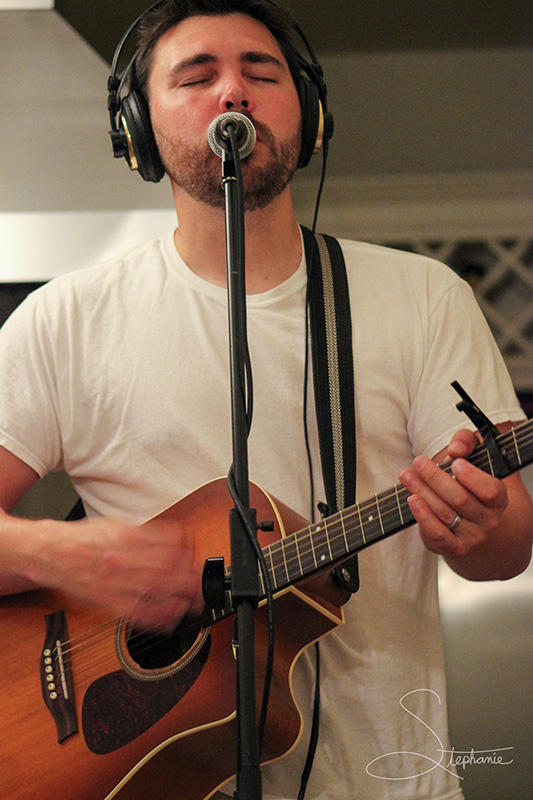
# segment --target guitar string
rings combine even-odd
[[[305,558],[306,554],[300,545],[300,552],[296,559],[284,557],[283,564],[273,562],[273,569],[275,578],[276,590],[278,587],[278,581],[277,574],[279,571],[279,567],[285,565],[285,571],[288,576],[289,583],[294,583],[302,575],[298,571],[295,575],[291,569],[293,560],[295,564],[297,559],[300,564]],[[100,643],[101,647],[92,643],[88,643],[93,645],[91,656],[98,659],[98,667],[100,671],[102,667],[102,661],[97,652],[101,649],[103,655],[111,653],[107,640],[102,639]],[[136,652],[137,660],[146,651],[151,649],[153,645],[147,637],[144,647]],[[316,568],[317,562],[315,555],[316,549],[312,544],[308,549],[307,553],[313,552],[314,565]],[[223,619],[230,613],[231,609],[220,613],[219,619]],[[81,681],[84,676],[83,670],[76,673],[77,678]],[[345,552],[335,552],[335,558],[341,559]],[[344,538],[344,534],[340,537],[330,537],[329,543],[333,544],[337,538]],[[315,571],[313,568],[313,561],[308,562],[310,572]],[[64,662],[68,663],[71,659],[65,655]],[[217,620],[215,619],[209,619],[209,625]],[[376,525],[376,530],[379,538],[380,532]],[[278,588],[282,588],[284,582],[282,579],[280,587]],[[87,668],[92,669],[90,661]],[[185,630],[190,626],[187,623]],[[164,666],[173,666],[170,663]],[[157,640],[161,643],[161,637]],[[184,630],[183,625],[180,630]],[[133,635],[132,639],[136,638]],[[385,511],[385,516],[387,515]],[[287,569],[287,564],[289,568]]]
[[[77,667],[75,685],[82,683],[86,675],[90,675],[93,668],[97,663],[99,672],[102,668],[102,656],[111,664],[118,668],[115,655],[117,636],[116,630],[112,631],[113,647],[109,648],[109,627],[116,629],[121,624],[128,625],[123,616],[118,616],[103,623],[90,631],[72,639],[60,642],[61,654],[55,646],[53,653],[57,665],[60,656],[65,670],[71,666],[73,657],[89,648],[91,658],[85,661],[82,666]],[[172,639],[176,631],[169,634],[152,634],[134,629],[127,641],[129,648],[144,637],[146,641],[145,647],[136,649],[136,658],[140,657],[154,647]],[[178,625],[179,629],[184,632],[197,628],[205,620],[204,628],[213,623],[213,619],[209,612],[205,613],[197,620]]]
[[[62,655],[70,653],[86,646],[91,646],[92,640],[96,638],[108,637],[108,627],[115,627],[123,623],[127,625],[127,616],[123,614],[107,620],[88,631],[78,636],[67,639],[61,642]],[[164,634],[150,634],[145,631],[133,628],[133,632],[128,640],[129,642],[133,642],[139,638],[149,636],[156,637],[161,641],[166,638]],[[210,611],[206,610],[200,615],[199,620],[205,620],[206,626],[214,622]],[[198,619],[185,627],[185,631],[198,624]],[[228,567],[227,569],[228,576],[230,573]]]
[[[116,617],[87,633],[73,639],[67,640],[61,644],[61,655],[66,663],[67,657],[71,657],[73,652],[81,648],[92,647],[92,655],[97,655],[97,644],[95,640],[99,638],[107,640],[101,643],[107,648],[108,630],[109,626],[119,625],[123,617]],[[322,534],[325,541],[335,542],[336,537],[327,537],[328,528],[333,530],[331,523],[323,527],[318,526],[313,532],[310,528],[296,533],[300,540],[298,551],[299,558],[304,559],[316,550],[310,537],[317,538],[317,532]],[[270,545],[274,575],[278,566],[274,562],[274,556],[281,554],[287,570],[287,565],[295,559],[291,557],[286,560],[284,554],[284,549]],[[290,537],[282,541],[286,545],[289,541]],[[372,508],[373,501],[369,501]],[[136,637],[134,633],[132,640]]]
[[[366,513],[366,510],[371,510],[377,505],[382,517],[388,515],[388,510],[385,505],[390,498],[394,498],[394,508],[398,506],[401,511],[401,504],[408,495],[406,491],[397,484],[388,494],[378,495],[373,499],[365,502],[357,506],[355,511],[348,515],[344,514],[340,520],[340,524],[347,520],[356,513]],[[264,549],[271,550],[272,557],[277,551],[282,552],[282,546],[285,551],[287,545],[292,544],[291,540],[292,536],[287,538]],[[294,537],[299,536],[302,540],[312,535],[316,537],[318,528],[313,532],[304,528],[304,531],[295,532]],[[326,524],[321,532],[326,538],[329,529],[335,529],[339,522],[335,520]],[[311,541],[311,549],[307,552],[302,552],[302,548],[298,545],[302,542],[297,542],[297,559],[304,557],[313,551],[313,545]],[[489,465],[490,461],[485,450],[483,450],[479,453],[475,453],[476,461],[480,457]],[[503,437],[510,442],[515,441],[517,428],[514,433],[512,431]],[[115,624],[122,618],[119,617],[104,624]],[[283,551],[283,563],[286,563],[286,553]],[[440,467],[445,469],[448,464],[444,464]],[[475,463],[474,458],[472,458],[472,463]],[[337,538],[333,536],[333,542]],[[378,530],[377,526],[372,527]],[[409,506],[405,506],[406,511]],[[273,565],[275,570],[277,565]],[[342,557],[342,553],[338,557]]]
[[[346,539],[344,528],[343,526],[342,537],[336,536],[328,536],[339,524],[337,520],[337,523],[323,525],[325,527],[319,532],[323,534],[323,540],[327,543],[329,548],[330,544],[334,544],[336,539],[341,538]],[[387,496],[386,494],[381,497],[381,514],[380,527],[383,527],[383,519],[388,516],[389,512],[385,507],[385,503]],[[308,551],[303,551],[301,546],[298,548],[297,557],[299,563],[301,564],[301,558],[303,558],[311,552],[316,551],[311,540],[310,542],[311,546]],[[312,536],[316,539],[316,531],[305,530],[297,533],[305,539]],[[389,500],[393,495],[395,499],[394,509],[395,517],[396,515],[396,507],[398,504],[398,484],[394,489],[394,495],[390,492],[388,496]],[[283,564],[287,573],[288,577],[290,577],[287,567],[287,565],[294,560],[291,556],[288,560],[287,558],[287,554],[283,552]],[[108,626],[108,625],[117,623],[122,618],[116,618],[116,619],[103,624],[101,627],[102,629]],[[374,509],[375,504],[374,500],[362,504],[368,508]],[[281,565],[278,563],[277,567],[272,560],[274,572]],[[282,541],[286,545],[290,543],[290,537]],[[380,532],[377,525],[372,527],[379,533]],[[149,640],[147,640],[146,650],[150,648]],[[403,494],[407,497],[407,493],[404,490]],[[339,553],[339,557],[342,557],[343,553]],[[342,526],[343,521],[342,517],[340,521]],[[330,550],[330,555],[332,556],[331,548]],[[161,641],[160,636],[157,641]],[[377,501],[377,495],[376,497],[376,503]],[[315,566],[316,564],[316,558],[315,560]],[[210,623],[213,620],[209,620]],[[136,637],[133,636],[132,639]]]
[[[409,523],[413,519],[408,510],[407,498],[409,494],[402,485],[396,484],[393,488],[360,504],[356,504],[350,513],[336,515],[318,526],[310,526],[264,548],[264,551],[269,551],[275,579],[275,571],[282,565],[290,581],[289,565],[296,562],[301,565],[301,560],[312,554],[317,567],[315,555],[316,548],[311,539],[317,539],[321,533],[332,557],[331,545],[335,545],[341,538],[346,548],[346,533],[343,524],[354,516],[362,517],[363,512],[377,508],[379,525],[373,525],[370,532],[361,524],[361,529],[365,531],[365,537],[374,536],[377,530],[379,540],[380,529],[386,528],[384,523],[391,513],[396,517],[398,508],[402,519],[402,503]],[[62,657],[70,656],[71,652],[84,646],[91,646],[92,640],[104,634],[107,640],[107,628],[119,624],[123,617],[117,617],[106,622],[89,632],[66,642],[62,643]],[[498,437],[500,446],[506,443],[512,444],[518,455],[518,462],[522,462],[517,448],[519,438],[524,439],[520,432],[521,425]],[[473,453],[469,461],[476,465],[482,463],[490,468],[491,460],[487,450],[480,445],[480,450]],[[296,555],[287,557],[287,546],[294,546],[297,550]],[[446,471],[451,465],[452,459],[439,466]],[[521,444],[533,442],[533,435],[528,432],[528,436]],[[274,556],[282,553],[282,558],[278,564],[274,564]],[[301,544],[309,540],[309,550],[302,550]],[[337,530],[340,524],[341,532],[333,536],[332,532]],[[184,625],[185,630],[199,622]],[[341,552],[334,557],[340,559],[345,554]],[[392,499],[393,503],[392,509],[387,505]],[[156,641],[161,642],[163,637],[158,636]],[[151,648],[147,640],[146,650]],[[366,521],[373,523],[376,519],[370,519]],[[209,623],[217,620],[209,619]],[[133,633],[131,640],[136,637]]]
[[[410,513],[407,502],[409,494],[405,488],[397,484],[393,489],[355,506],[351,509],[328,518],[320,525],[308,528],[269,546],[270,558],[274,571],[290,562],[285,551],[289,547],[297,548],[297,558],[302,557],[302,549],[301,544],[307,539],[311,539],[311,551],[313,547],[312,539],[318,540],[322,533],[321,544],[334,542],[336,537],[332,538],[328,536],[328,531],[337,531],[339,524],[342,528],[342,534],[344,538],[344,522],[349,521],[355,515],[362,517],[368,511],[377,511],[377,518],[367,519],[367,524],[359,526],[364,533],[364,538],[370,539],[369,544],[380,539],[380,533],[384,534],[384,517],[388,515],[390,510],[389,501],[392,501],[392,513],[396,514],[396,508],[402,509],[403,502],[408,524],[415,521]],[[478,450],[473,453],[470,460],[475,465],[487,467],[486,472],[491,472],[491,458],[481,444]],[[521,460],[518,450],[518,439],[523,438],[523,433],[519,432],[520,425],[513,430],[499,436],[500,444],[513,443],[520,464]],[[449,471],[454,460],[449,460],[440,466],[444,470]],[[529,438],[528,445],[533,437],[529,433],[528,425],[526,421],[527,433]],[[347,552],[338,552],[338,558],[342,558]],[[279,553],[284,550],[282,559],[279,558]],[[291,582],[287,569],[287,577]],[[370,528],[366,527],[370,521]]]
[[[340,520],[327,520],[321,524],[308,527],[266,548],[270,553],[275,588],[279,588],[281,582],[278,576],[280,569],[290,583],[294,565],[299,566],[298,575],[294,577],[301,577],[301,563],[307,564],[310,572],[318,569],[320,565],[316,557],[317,550],[327,544],[330,561],[336,549],[336,544],[342,540],[344,549],[346,540],[343,522],[355,516],[364,516],[368,510],[375,508],[375,500],[369,500],[359,506],[359,510],[343,515]],[[109,649],[109,626],[118,626],[123,618],[119,617],[107,622],[90,632],[63,643],[61,647],[61,653],[65,667],[70,665],[73,653],[91,647],[90,658],[82,667],[77,667],[75,685],[81,685],[97,664],[99,672],[102,668],[101,653],[114,663],[115,659],[114,653],[115,647]],[[408,493],[397,485],[388,497],[394,497],[394,508],[387,509],[382,498],[381,505],[381,523],[383,527],[389,524],[389,515],[397,519],[397,507],[398,494],[405,507],[404,514],[409,513],[406,501]],[[368,519],[364,528],[367,538],[374,535],[374,531],[381,532],[378,525],[369,525]],[[286,549],[292,546],[297,547],[297,554],[293,557]],[[148,640],[145,648],[137,653],[137,658],[145,651],[151,648]],[[338,553],[337,558],[342,557],[343,553]],[[117,635],[113,634],[113,645]],[[190,626],[186,623],[185,630]]]

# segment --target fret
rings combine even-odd
[[[295,536],[290,536],[284,540],[284,545],[286,556],[286,561],[288,569],[289,581],[292,583],[302,577],[302,572],[300,559],[299,557],[297,540]]]
[[[327,522],[328,526],[330,552],[334,561],[349,554],[350,550],[344,530],[344,526],[341,512],[336,512],[333,516],[329,517]]]
[[[360,528],[361,530],[361,534],[363,538],[363,542],[366,544],[367,542],[364,529],[361,512],[359,503],[358,505],[357,503],[357,509],[359,520]]]
[[[514,427],[512,429],[512,434],[514,447],[517,457],[519,466],[522,467],[522,462],[521,455],[519,450],[518,443],[516,435],[516,431]]]
[[[283,558],[283,565],[285,572],[287,581],[290,583],[291,578],[290,577],[288,565],[286,557],[286,551],[287,541],[283,539],[280,543],[280,547]]]
[[[304,573],[302,562],[300,554],[300,549],[298,541],[298,537],[299,536],[295,535],[294,538],[296,553],[298,561],[300,574],[303,575]]]
[[[533,433],[530,429],[532,422],[525,423],[525,429],[521,431],[517,431],[517,438],[519,437],[522,442],[522,456],[524,457],[521,461],[521,466],[525,466],[529,464],[533,461],[533,446],[532,448],[533,440]]]
[[[379,502],[379,498],[377,494],[375,495],[376,503],[376,507],[377,511],[382,534],[383,535],[385,535],[381,513]]]
[[[364,524],[368,526],[368,530],[367,535],[363,534],[364,538],[365,544],[368,543],[368,533],[370,533],[370,540],[372,541],[376,539],[374,532],[375,525],[372,523],[376,523],[376,514],[372,513],[366,513],[374,510],[375,503],[369,504],[365,511],[365,520]],[[363,524],[362,520],[361,522],[362,526]]]
[[[323,521],[323,525],[325,537],[328,548],[330,561],[334,560],[333,559],[333,555],[331,550],[331,546],[329,533],[327,519],[323,517],[322,523]]]
[[[271,580],[272,588],[275,589],[277,588],[277,583],[276,579],[275,568],[273,558],[273,546],[269,546],[268,548],[270,560],[270,567],[269,571],[271,576]]]
[[[287,563],[285,559],[285,550],[284,541],[280,541],[276,550],[277,557],[275,561],[275,582],[276,588],[281,588],[290,583],[290,578]]]
[[[400,499],[398,489],[398,484],[395,484],[394,488],[395,492],[396,501],[398,508],[399,513],[402,526],[405,524],[402,511]]]
[[[344,540],[347,554],[350,550],[346,531],[345,526],[344,519],[344,515],[342,509],[339,513],[338,511],[338,516],[341,522],[342,529],[342,533]]]
[[[311,547],[311,551],[313,558],[315,567],[318,568],[319,564],[318,563],[314,546],[314,535],[320,531],[320,526],[317,526],[314,531],[310,531],[310,536],[309,540]]]
[[[329,550],[329,545],[326,539],[326,546],[323,540],[319,542],[318,540],[319,534],[323,532],[322,526],[318,525],[314,528],[313,534],[310,539],[314,561],[316,567],[318,568],[326,565],[331,558],[331,554]]]
[[[302,569],[302,575],[310,574],[317,566],[316,560],[312,544],[312,538],[313,534],[310,526],[309,528],[296,534],[295,537],[299,540],[298,545],[298,551],[300,558]]]

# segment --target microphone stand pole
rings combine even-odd
[[[255,612],[259,597],[258,562],[247,531],[255,537],[257,532],[256,510],[249,508],[249,485],[247,444],[248,428],[246,409],[244,350],[246,342],[246,312],[244,206],[240,158],[234,136],[231,135],[232,148],[222,153],[222,180],[225,198],[229,333],[230,337],[231,400],[232,414],[233,464],[230,476],[236,496],[236,504],[230,513],[231,570],[231,591],[233,605],[237,613],[235,625],[237,736],[237,763],[235,800],[260,800],[262,792],[256,706],[255,655]]]

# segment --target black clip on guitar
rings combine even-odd
[[[499,434],[498,429],[479,408],[473,401],[458,382],[454,381],[451,385],[462,399],[456,406],[458,410],[463,412],[469,417],[480,433],[485,443],[489,455],[492,462],[492,470],[494,475],[500,479],[512,474],[503,454],[500,449],[496,440]]]

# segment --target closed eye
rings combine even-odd
[[[200,85],[200,84],[207,83],[209,79],[207,78],[200,78],[198,79],[185,81],[181,83],[181,86],[184,87]]]

